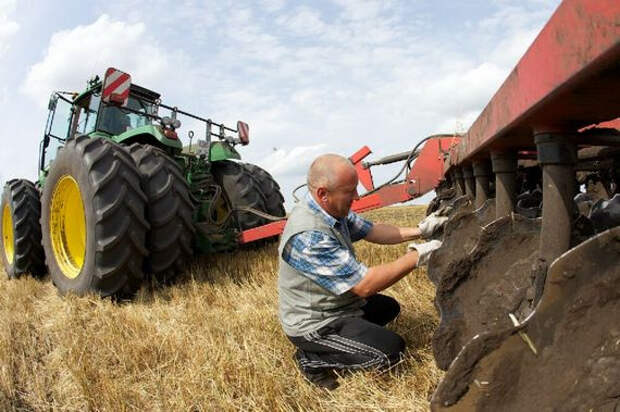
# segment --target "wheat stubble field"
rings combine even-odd
[[[134,301],[119,304],[93,297],[60,297],[48,279],[37,280],[25,277],[9,282],[0,268],[0,410],[91,410],[114,411],[132,410],[177,411],[298,411],[340,411],[427,410],[429,397],[441,376],[432,359],[430,340],[438,319],[433,304],[434,289],[421,268],[387,291],[401,302],[402,313],[390,327],[404,336],[408,344],[405,360],[388,372],[362,372],[346,375],[337,391],[328,392],[309,386],[298,372],[292,360],[293,348],[281,331],[277,318],[277,274],[276,243],[257,249],[203,257],[172,286],[158,288],[144,287]],[[415,225],[424,215],[424,206],[385,208],[365,215],[372,220],[404,225]],[[404,253],[407,245],[377,246],[362,241],[355,244],[359,258],[369,266],[389,261]]]

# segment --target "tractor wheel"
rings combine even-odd
[[[259,186],[265,197],[265,211],[269,214],[278,217],[286,217],[286,212],[284,208],[284,198],[281,193],[279,185],[267,171],[256,165],[246,163],[244,165]]]
[[[145,238],[149,226],[145,218],[146,197],[140,186],[140,175],[131,157],[122,146],[105,139],[78,136],[66,142],[53,163],[45,183],[42,198],[42,226],[43,244],[52,281],[62,294],[70,292],[82,295],[91,292],[104,296],[124,297],[132,295],[140,285],[143,278],[143,263],[146,255]]]
[[[15,278],[25,273],[29,273],[35,276],[42,276],[45,272],[45,258],[41,243],[41,230],[39,222],[41,211],[41,205],[38,192],[34,184],[27,180],[15,179],[6,183],[0,204],[2,243],[2,258],[6,272],[9,278]]]
[[[194,206],[190,198],[189,186],[182,173],[181,166],[163,151],[153,146],[135,143],[128,148],[141,174],[142,180],[142,188],[147,198],[146,215],[151,229],[147,232],[146,245],[150,253],[145,265],[146,271],[151,274],[158,280],[164,282],[172,280],[191,261],[193,254],[193,239],[195,231],[192,218],[194,211]]]
[[[263,212],[267,212],[266,205],[266,198],[257,181],[252,175],[249,170],[244,164],[226,160],[213,163],[212,170],[216,180],[221,186],[230,204],[234,210],[234,214],[238,227],[242,230],[249,229],[266,223],[265,219],[253,213],[239,209],[251,208]]]

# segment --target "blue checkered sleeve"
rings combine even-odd
[[[372,222],[365,219],[353,212],[350,212],[346,219],[351,238],[353,242],[363,239],[368,235],[373,226]]]
[[[322,287],[337,295],[343,294],[359,283],[366,273],[368,269],[365,265],[357,261],[352,253],[335,239],[320,231],[305,231],[291,237],[285,246],[282,255],[283,260]]]

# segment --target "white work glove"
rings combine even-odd
[[[423,243],[410,243],[408,246],[408,251],[417,250],[418,254],[418,260],[417,267],[427,264],[432,252],[441,247],[442,242],[438,240],[433,240]]]
[[[442,216],[438,216],[436,213],[438,212],[434,212],[428,216],[424,219],[417,225],[420,230],[423,238],[428,238],[440,227],[448,220],[448,217]]]

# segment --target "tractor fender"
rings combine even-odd
[[[146,125],[132,129],[118,135],[111,136],[111,139],[115,142],[124,145],[128,145],[135,142],[146,144],[150,144],[161,147],[172,149],[180,152],[183,148],[181,140],[177,139],[169,139],[164,135],[160,126],[154,125]]]
[[[225,142],[216,141],[211,143],[209,151],[209,160],[212,162],[234,159],[241,160],[240,154],[235,150],[233,146]]]

